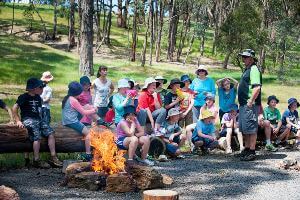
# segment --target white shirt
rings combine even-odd
[[[111,80],[107,79],[106,83],[102,83],[99,78],[98,78],[93,81],[94,89],[94,106],[97,107],[107,107],[107,106],[109,102],[109,94],[111,90],[110,88],[112,83]]]
[[[50,105],[49,102],[44,102],[45,98],[47,101],[49,98],[49,101],[52,97],[52,89],[47,85],[43,88],[43,92],[40,96],[42,99],[42,107],[47,107],[45,108],[50,109]]]

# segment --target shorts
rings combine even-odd
[[[30,142],[31,141],[39,141],[43,135],[44,138],[45,137],[47,137],[54,133],[54,131],[44,120],[29,118],[25,118],[22,123],[23,123],[28,132]]]
[[[124,140],[127,138],[125,137],[121,137],[117,138],[117,139],[115,143],[116,143],[118,148],[122,150],[128,150],[128,148],[124,146]]]
[[[173,144],[166,143],[166,147],[167,153],[172,154],[170,155],[175,155],[176,152],[179,148],[179,146],[171,145]],[[173,142],[179,144],[181,140],[180,141],[180,136],[176,136],[175,138],[174,136]]]
[[[242,105],[244,106],[240,106],[239,115],[239,127],[240,131],[244,134],[256,134],[258,129],[258,107],[255,105],[251,106],[253,107],[249,107],[246,105]]]
[[[202,141],[204,143],[204,147],[206,148],[210,148],[212,149],[217,147],[218,145],[218,141],[214,140],[214,141],[209,140],[209,139],[197,136],[192,138],[192,143],[194,144],[199,141]]]
[[[64,125],[74,130],[80,134],[83,135],[83,132],[82,132],[85,127],[85,125],[79,121],[71,124]]]
[[[193,114],[192,110],[190,111],[189,111],[185,117],[186,118],[180,119],[178,123],[181,128],[182,126],[182,128],[187,126],[193,123]]]
[[[47,107],[42,107],[42,117],[46,124],[50,125],[51,119],[50,113],[50,109],[46,108]]]

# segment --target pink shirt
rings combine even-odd
[[[128,121],[124,119],[122,119],[118,124],[116,129],[117,135],[118,138],[125,137],[127,136],[124,130],[122,129],[121,125],[123,124],[129,127],[130,129],[130,125]],[[134,122],[136,126],[136,128],[140,127],[140,125],[137,119],[136,118]]]
[[[77,100],[78,98],[79,103],[83,106],[87,104],[91,104],[92,102],[92,97],[90,91],[84,91],[78,96]]]

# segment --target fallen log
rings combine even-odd
[[[28,152],[32,152],[32,144],[29,140],[27,130],[26,128],[21,129],[15,126],[0,124],[0,153],[7,153]],[[83,137],[73,130],[69,128],[59,125],[61,126],[54,127],[55,132],[56,146],[56,151],[59,153],[77,152],[81,152],[85,151],[85,147]],[[40,152],[47,152],[49,151],[47,139],[43,138],[41,142]]]

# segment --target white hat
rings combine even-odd
[[[162,76],[159,75],[155,77],[155,80],[159,81],[157,80],[163,80],[163,84],[166,84],[167,83],[167,79],[166,79]]]
[[[50,71],[45,71],[47,72],[43,72],[41,79],[43,81],[51,82],[49,81],[53,80],[54,77],[52,75]]]
[[[150,78],[146,78],[145,80],[144,87],[143,85],[142,90],[147,89],[150,84],[152,83],[156,83],[156,87],[158,87],[160,83],[153,78],[154,77],[148,77]]]
[[[118,82],[118,89],[123,88],[130,88],[130,86],[127,79],[120,79]]]
[[[198,75],[199,71],[201,70],[205,71],[206,75],[208,75],[208,73],[207,68],[203,65],[199,65],[198,69],[194,72]]]

